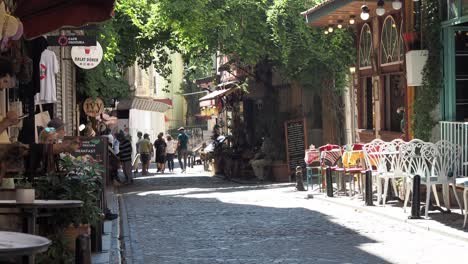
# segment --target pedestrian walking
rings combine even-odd
[[[178,136],[178,141],[177,148],[179,164],[180,164],[182,173],[186,172],[188,149],[189,138],[185,133],[185,127],[181,127],[177,130],[180,132]]]
[[[165,167],[166,151],[167,145],[163,137],[164,134],[162,132],[158,134],[157,139],[154,143],[154,146],[156,155],[155,159],[157,166],[157,172],[159,172],[164,173]]]
[[[119,155],[118,153],[119,158],[127,183],[133,183],[132,162],[132,149],[131,142],[126,138],[125,134],[121,131],[118,135],[117,137],[119,141]]]
[[[140,157],[142,164],[142,175],[148,175],[149,173],[149,166],[151,158],[153,151],[153,146],[150,141],[149,134],[145,133],[142,140],[139,143],[139,149]]]
[[[170,172],[173,172],[174,168],[174,160],[176,149],[176,143],[169,134],[166,139],[167,139],[166,145],[167,143],[166,152],[166,156],[168,167]]]
[[[134,163],[134,173],[138,173],[138,160],[140,160],[141,161],[139,153],[139,144],[142,139],[143,134],[141,133],[143,132],[139,131],[137,133],[137,141],[135,146],[136,154],[135,160]]]

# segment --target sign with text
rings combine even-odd
[[[109,169],[108,168],[108,137],[73,137],[69,136],[64,138],[64,140],[73,140],[78,139],[79,143],[78,149],[74,152],[69,154],[76,158],[81,157],[83,158],[90,157],[101,164],[102,164],[104,171],[103,178],[108,182]]]
[[[299,120],[294,120],[286,121],[284,125],[285,131],[287,161],[290,174],[295,171],[296,167],[299,166],[305,168],[306,165],[304,160],[305,152],[307,145],[307,137],[306,122],[304,118]]]
[[[101,46],[98,41],[95,46],[76,46],[72,47],[71,52],[71,56],[74,63],[79,67],[83,69],[92,69],[99,65],[102,60],[103,56],[103,51]]]
[[[97,44],[96,36],[71,36],[61,35],[59,36],[48,36],[47,39],[49,45],[52,46],[96,46]]]
[[[83,109],[86,115],[92,117],[96,117],[103,113],[104,109],[104,103],[102,99],[98,98],[92,99],[94,98],[87,98],[83,104]]]

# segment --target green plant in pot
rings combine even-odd
[[[19,203],[34,203],[35,199],[35,190],[30,182],[25,179],[22,179],[15,184],[16,192],[16,202]]]
[[[69,247],[74,250],[75,238],[81,234],[90,234],[90,225],[97,225],[103,218],[103,214],[100,205],[103,186],[103,169],[101,164],[89,157],[82,157],[76,158],[68,156],[59,161],[60,172],[48,175],[42,178],[38,183],[38,189],[41,198],[46,199],[73,200],[79,200],[83,202],[83,207],[64,210],[52,217],[49,223],[62,231],[71,243]]]
[[[102,177],[103,173],[102,165],[90,158],[75,158],[67,156],[60,161],[60,167],[62,172],[48,175],[38,183],[38,187],[41,198],[48,199],[73,200],[81,200],[84,205],[80,208],[67,210],[69,213],[62,215],[64,223],[74,224],[76,226],[82,224],[97,224],[102,218],[102,211],[99,206],[103,187]]]

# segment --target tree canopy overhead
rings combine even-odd
[[[119,0],[116,6],[116,16],[111,23],[115,34],[111,37],[120,44],[107,46],[107,55],[122,67],[129,66],[136,60],[144,68],[153,63],[162,76],[170,75],[168,65],[170,52],[180,52],[187,63],[194,62],[196,58],[209,57],[218,52],[229,55],[234,61],[242,65],[255,65],[262,62],[267,62],[279,69],[285,78],[310,83],[311,72],[321,73],[325,72],[333,74],[338,80],[343,77],[353,60],[353,41],[351,32],[345,29],[336,31],[332,34],[325,35],[322,30],[309,27],[300,13],[314,5],[314,1],[300,0]]]

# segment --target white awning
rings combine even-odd
[[[158,112],[164,113],[165,112],[172,107],[168,104],[160,101],[158,101],[155,99],[133,97],[135,98],[127,99],[123,100],[119,102],[117,106],[117,110],[126,110],[135,109],[147,111]]]

